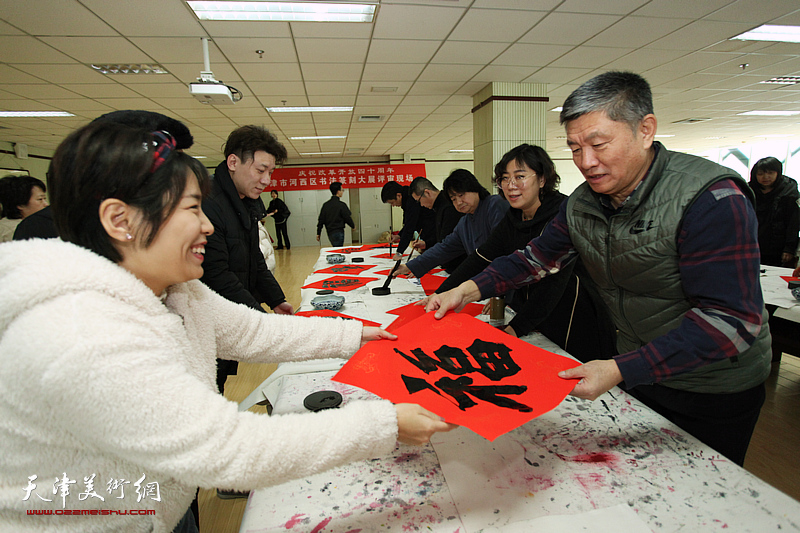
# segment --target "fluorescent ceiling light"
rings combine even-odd
[[[474,152],[474,150],[472,149],[452,149],[448,151],[452,153],[470,152]]]
[[[168,74],[168,71],[162,66],[155,64],[91,64],[90,66],[94,69],[104,74]]]
[[[200,20],[249,21],[277,21],[344,22],[372,22],[375,14],[375,4],[351,3],[290,2],[256,1],[199,1],[189,0],[188,3]]]
[[[300,155],[326,155],[337,154],[341,154],[341,152],[333,151],[331,152],[322,152],[304,153],[300,153]]]
[[[563,109],[564,108],[560,106],[558,107],[553,108],[549,111],[557,112],[561,112]]]
[[[658,134],[660,135],[656,135],[653,137],[660,138],[670,138],[675,136],[676,135],[666,134]]]
[[[280,107],[266,107],[267,111],[272,113],[289,112],[348,112],[352,111],[353,107],[315,107],[311,106],[301,107],[295,107],[284,106]]]
[[[208,157],[206,156],[196,155],[191,157],[194,157],[192,158],[199,159],[203,159]]]
[[[800,114],[800,111],[775,111],[759,110],[746,112],[736,114],[738,115],[749,116],[792,116]]]
[[[779,77],[774,77],[770,79],[762,81],[759,83],[770,84],[789,85],[796,84],[800,83],[800,77],[796,76],[781,76]]]
[[[31,118],[54,117],[71,117],[76,115],[63,111],[0,111],[0,118]]]
[[[763,25],[754,29],[736,36],[731,39],[744,40],[787,42],[800,43],[800,26],[774,25]]]
[[[327,139],[345,139],[347,136],[298,136],[296,137],[288,137],[292,140],[306,140]]]

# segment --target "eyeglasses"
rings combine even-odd
[[[511,176],[507,175],[502,176],[496,179],[497,185],[501,187],[509,185],[513,181],[516,186],[520,186],[524,185],[529,182],[530,179],[536,177],[535,172],[531,172],[526,174],[516,175]]]

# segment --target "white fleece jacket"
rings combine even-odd
[[[237,410],[237,405],[218,394],[215,382],[215,357],[262,363],[330,357],[347,357],[360,347],[360,322],[264,314],[227,301],[196,280],[171,287],[164,303],[130,272],[88,250],[57,240],[33,240],[0,244],[0,532],[68,532],[171,531],[188,508],[197,487],[248,490],[307,476],[345,463],[385,455],[396,445],[397,423],[394,407],[386,401],[354,402],[339,410],[272,417]],[[155,515],[31,516],[26,513],[31,510],[155,510]],[[135,483],[145,474],[143,484],[158,482],[160,503],[153,492],[137,502]],[[63,503],[61,493],[53,494],[54,481],[65,476],[74,481]],[[108,493],[108,482],[125,480],[123,499],[119,488]],[[94,492],[104,500],[87,494],[85,479],[94,475]],[[25,499],[31,475],[36,486]]]

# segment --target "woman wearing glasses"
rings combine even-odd
[[[570,265],[558,274],[507,295],[506,301],[517,313],[504,330],[512,335],[521,336],[537,330],[581,361],[609,357],[614,354],[614,330],[603,304],[587,276],[581,276],[581,265],[574,267]],[[511,207],[485,242],[458,267],[435,292],[441,293],[457,286],[485,269],[495,258],[507,255],[526,246],[529,241],[540,234],[557,213],[567,197],[557,190],[560,179],[550,158],[540,146],[523,144],[507,152],[495,167],[495,180]]]

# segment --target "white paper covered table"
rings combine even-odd
[[[463,428],[434,436],[433,444],[421,447],[398,446],[389,456],[352,464],[319,475],[251,492],[239,532],[343,532],[410,531],[510,533],[535,530],[536,526],[559,531],[605,531],[600,527],[617,526],[616,531],[722,531],[729,532],[800,531],[800,503],[724,458],[616,387],[594,402],[569,397],[554,410],[491,442]],[[284,374],[275,393],[275,412],[301,411],[303,397],[316,390],[335,389],[349,401],[370,397],[370,392],[328,381],[336,369]],[[350,309],[341,312],[379,322],[383,309],[374,309],[371,296],[364,299],[363,315]],[[565,353],[539,333],[524,337],[528,342],[557,353]],[[585,529],[586,522],[596,524],[596,529]]]

